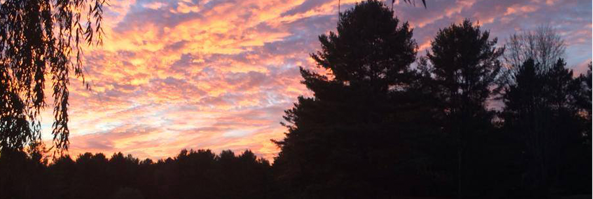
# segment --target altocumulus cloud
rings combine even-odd
[[[278,150],[269,140],[282,138],[285,130],[280,124],[284,110],[290,108],[298,95],[310,95],[300,83],[299,66],[314,68],[308,53],[316,52],[318,45],[317,36],[336,29],[338,0],[299,0],[291,1],[269,0],[180,0],[176,1],[132,0],[112,0],[106,10],[105,23],[106,36],[103,46],[91,47],[85,51],[86,77],[92,85],[92,90],[85,90],[78,81],[73,81],[71,92],[71,153],[94,152],[112,153],[120,151],[144,158],[162,158],[175,155],[183,148],[208,148],[218,151],[225,149],[240,150],[251,149],[257,154],[269,159],[275,156]],[[421,54],[429,47],[430,40],[439,29],[467,18],[477,21],[503,44],[509,34],[533,28],[544,23],[557,27],[569,45],[567,51],[569,65],[580,72],[591,59],[591,0],[506,0],[502,1],[482,0],[428,1],[428,9],[396,2],[394,9],[398,17],[412,26]],[[50,139],[51,110],[44,112],[44,138]],[[351,8],[357,0],[342,0],[342,10]]]

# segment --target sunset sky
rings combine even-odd
[[[316,67],[308,55],[319,48],[317,36],[336,29],[338,0],[141,0],[110,0],[105,12],[104,21],[105,36],[104,45],[85,49],[85,76],[93,90],[84,90],[80,80],[72,81],[70,101],[70,154],[75,155],[82,152],[102,152],[109,155],[119,151],[143,158],[159,159],[177,155],[181,149],[211,149],[217,152],[224,149],[239,151],[250,149],[262,157],[272,159],[278,150],[270,139],[282,139],[286,129],[280,125],[284,110],[291,107],[299,95],[310,95],[301,83],[298,66],[309,68]],[[591,0],[427,0],[427,8],[397,2],[394,9],[399,19],[410,22],[421,54],[426,50],[431,39],[439,29],[467,18],[477,21],[503,44],[510,34],[534,28],[539,25],[548,24],[558,29],[568,47],[566,52],[567,64],[578,73],[585,71],[586,65],[591,59],[592,29]],[[52,121],[51,107],[43,115],[44,139],[52,139],[50,134]],[[341,10],[350,8],[358,1],[342,0]]]

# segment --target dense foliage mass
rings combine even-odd
[[[320,36],[321,50],[311,56],[325,73],[301,68],[302,81],[314,95],[310,97],[299,97],[295,106],[285,112],[287,132],[285,139],[273,141],[282,149],[272,165],[247,151],[238,156],[227,150],[217,156],[209,151],[183,151],[176,157],[156,162],[139,160],[119,153],[108,159],[102,154],[82,154],[73,161],[68,155],[48,164],[34,147],[28,153],[7,151],[0,154],[0,199],[7,198],[195,198],[230,199],[301,198],[314,199],[430,197],[444,198],[547,198],[566,195],[591,194],[591,64],[587,73],[575,76],[560,56],[523,57],[524,53],[517,59],[504,59],[504,48],[497,47],[497,38],[490,38],[490,33],[469,20],[438,30],[426,56],[417,60],[416,43],[412,37],[413,29],[393,16],[392,11],[381,2],[371,0],[359,4],[340,15],[337,31]],[[542,55],[551,50],[546,48],[562,49],[563,41],[551,35],[552,40],[534,40],[534,55]],[[550,57],[558,58],[550,64]]]
[[[237,155],[230,151],[224,151],[217,155],[208,150],[188,151],[184,150],[176,157],[154,162],[148,159],[141,161],[131,156],[125,156],[120,153],[114,154],[109,158],[102,154],[83,153],[74,160],[67,156],[58,159],[48,166],[37,151],[28,155],[22,152],[18,152],[11,154],[3,154],[0,158],[0,198],[42,199],[98,199],[121,198],[129,199],[172,198],[186,199],[195,198],[218,199],[218,198],[235,199],[272,198],[272,184],[271,167],[268,161],[258,158],[250,151]]]

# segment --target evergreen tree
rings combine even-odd
[[[593,101],[592,96],[592,72],[591,74],[592,66],[591,61],[588,66],[588,70],[586,74],[581,74],[575,81],[576,86],[579,91],[574,95],[576,106],[578,107],[580,115],[581,115],[585,122],[583,123],[584,127],[584,134],[586,138],[586,142],[590,144],[591,142],[591,134],[592,128],[591,130],[592,125],[591,121],[592,101]]]
[[[38,151],[33,151],[32,153],[28,153],[21,151],[9,151],[7,150],[0,154],[0,199],[9,199],[16,198],[29,199],[44,198],[48,192],[53,191],[47,184],[49,177],[45,170],[48,161],[43,161],[42,157]]]
[[[515,83],[507,88],[504,97],[505,109],[503,113],[505,125],[513,132],[514,136],[518,138],[521,146],[519,149],[528,153],[522,155],[523,167],[522,173],[531,172],[529,174],[538,172],[527,170],[525,165],[532,164],[536,156],[541,157],[541,153],[537,153],[543,143],[541,137],[548,133],[550,121],[545,116],[549,115],[548,110],[544,108],[547,103],[544,97],[545,91],[543,86],[546,81],[538,71],[539,66],[532,59],[528,59],[523,65],[519,66],[515,75]],[[521,186],[525,188],[529,185],[535,185],[534,180],[524,178]],[[534,175],[526,175],[527,178],[534,178]]]
[[[574,93],[575,102],[578,109],[577,113],[581,122],[580,128],[582,136],[580,140],[583,144],[575,144],[577,147],[577,151],[570,154],[572,158],[571,162],[567,163],[568,166],[561,169],[566,172],[561,176],[567,176],[564,179],[565,193],[591,194],[592,180],[591,181],[592,171],[590,168],[593,168],[591,159],[592,155],[592,144],[591,140],[592,126],[592,71],[591,61],[588,66],[588,71],[584,74],[582,74],[574,81],[577,86],[578,92]]]
[[[581,91],[581,80],[573,77],[572,71],[566,68],[566,63],[560,58],[548,71],[538,72],[539,65],[529,58],[514,75],[516,81],[506,89],[504,96],[505,108],[503,112],[505,125],[520,141],[520,150],[514,153],[522,155],[522,171],[523,181],[519,191],[529,196],[546,197],[552,194],[559,194],[563,192],[575,192],[577,182],[589,184],[590,178],[585,176],[588,170],[583,168],[590,165],[590,161],[581,161],[585,157],[590,156],[590,148],[585,151],[587,138],[583,135],[586,119],[579,110],[579,103],[578,96],[582,96]]]
[[[413,170],[404,170],[420,164],[410,142],[406,137],[413,127],[409,121],[418,118],[403,112],[412,108],[405,94],[414,83],[416,75],[410,68],[410,64],[415,61],[416,45],[407,23],[401,23],[383,3],[372,0],[357,4],[354,8],[341,14],[336,33],[320,36],[322,50],[312,55],[318,66],[329,71],[329,76],[302,69],[303,82],[315,95],[311,98],[299,97],[296,106],[286,112],[288,132],[285,139],[275,142],[281,147],[281,151],[274,164],[279,182],[283,182],[289,196],[313,198],[341,198],[385,197],[412,192],[411,185],[418,182]]]
[[[541,157],[534,158],[535,165],[539,165],[540,174],[536,174],[536,179],[541,181],[536,181],[538,186],[535,190],[544,189],[543,193],[557,194],[558,189],[564,189],[557,184],[564,184],[563,179],[567,173],[565,168],[571,164],[577,164],[583,160],[578,160],[583,146],[582,124],[583,118],[579,116],[577,101],[574,96],[578,95],[579,89],[577,85],[578,80],[574,79],[572,70],[566,68],[566,64],[563,59],[559,59],[544,76],[546,82],[543,86],[546,91],[545,99],[547,99],[546,107],[549,111],[548,117],[551,124],[542,140],[544,144],[539,146],[543,148],[535,149]]]
[[[433,88],[433,95],[440,101],[438,105],[443,112],[443,130],[453,141],[457,149],[457,185],[458,191],[457,195],[461,198],[465,195],[464,191],[471,186],[481,186],[474,182],[470,182],[470,176],[476,177],[480,172],[470,164],[478,164],[478,161],[468,161],[468,159],[480,158],[477,150],[482,144],[484,136],[492,129],[491,122],[493,115],[486,107],[487,99],[492,95],[492,88],[496,86],[501,67],[499,59],[504,50],[495,47],[497,39],[490,39],[489,31],[482,31],[479,26],[473,25],[471,21],[466,20],[459,24],[454,24],[447,28],[440,30],[431,45],[431,50],[427,53],[428,61],[425,71],[429,74],[429,81],[425,84],[431,84]]]

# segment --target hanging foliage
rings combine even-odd
[[[53,146],[59,152],[67,150],[69,133],[68,118],[69,78],[76,77],[82,79],[85,86],[82,65],[82,45],[100,44],[103,32],[101,26],[103,12],[104,0],[4,0],[0,2],[0,149],[22,150],[27,144],[40,141],[41,135],[40,113],[46,106],[46,78],[49,78],[53,100],[53,111],[54,121],[52,126]]]

